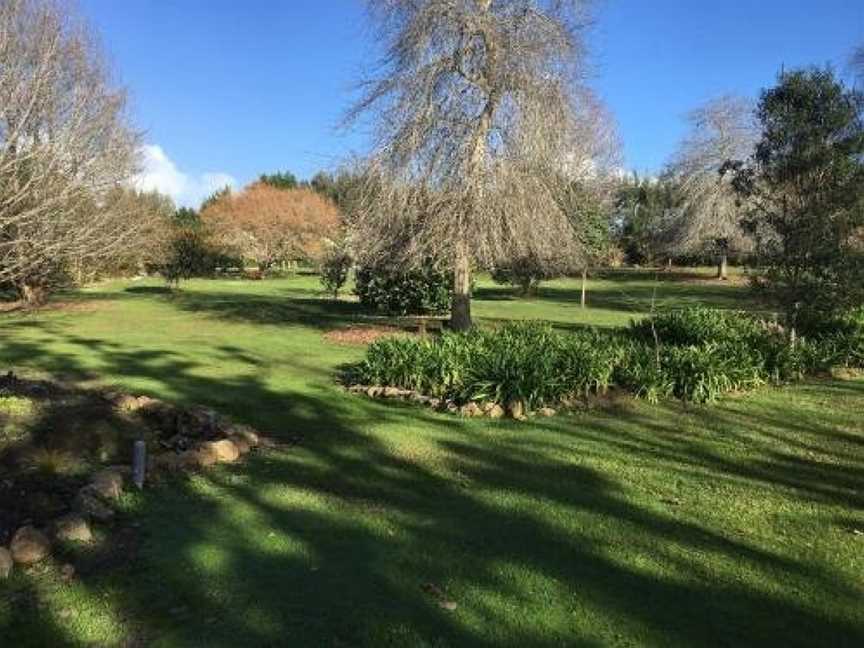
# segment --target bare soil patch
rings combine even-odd
[[[394,326],[355,326],[342,329],[334,330],[324,334],[324,339],[328,342],[343,345],[367,345],[379,339],[390,337],[416,335]]]

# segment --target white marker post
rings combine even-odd
[[[133,459],[133,479],[134,483],[139,490],[143,488],[145,479],[146,463],[146,446],[144,440],[138,440],[134,442]]]

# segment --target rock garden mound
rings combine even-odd
[[[0,376],[0,580],[10,575],[16,568],[36,564],[50,556],[55,543],[89,544],[94,538],[94,527],[103,527],[109,533],[117,515],[119,501],[133,485],[133,447],[136,441],[143,441],[147,451],[145,478],[149,484],[170,473],[201,469],[220,463],[233,463],[259,448],[276,445],[251,428],[237,423],[219,412],[203,406],[181,406],[147,396],[112,390],[85,389],[52,381],[23,379],[11,373]]]

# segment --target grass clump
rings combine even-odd
[[[0,394],[0,417],[25,417],[32,416],[35,411],[35,405],[32,399],[15,395],[6,395]]]

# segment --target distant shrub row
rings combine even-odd
[[[383,339],[370,346],[364,360],[350,372],[350,381],[357,384],[393,386],[459,402],[492,401],[505,404],[521,400],[529,409],[566,402],[615,387],[652,401],[670,397],[696,403],[712,402],[725,393],[749,390],[767,383],[776,384],[793,381],[839,366],[864,368],[864,313],[859,312],[831,322],[824,322],[792,344],[782,328],[742,312],[695,308],[659,315],[632,324],[629,328],[606,331],[588,329],[564,334],[543,323],[512,323],[494,330],[475,330],[465,333],[446,333],[437,339]]]

